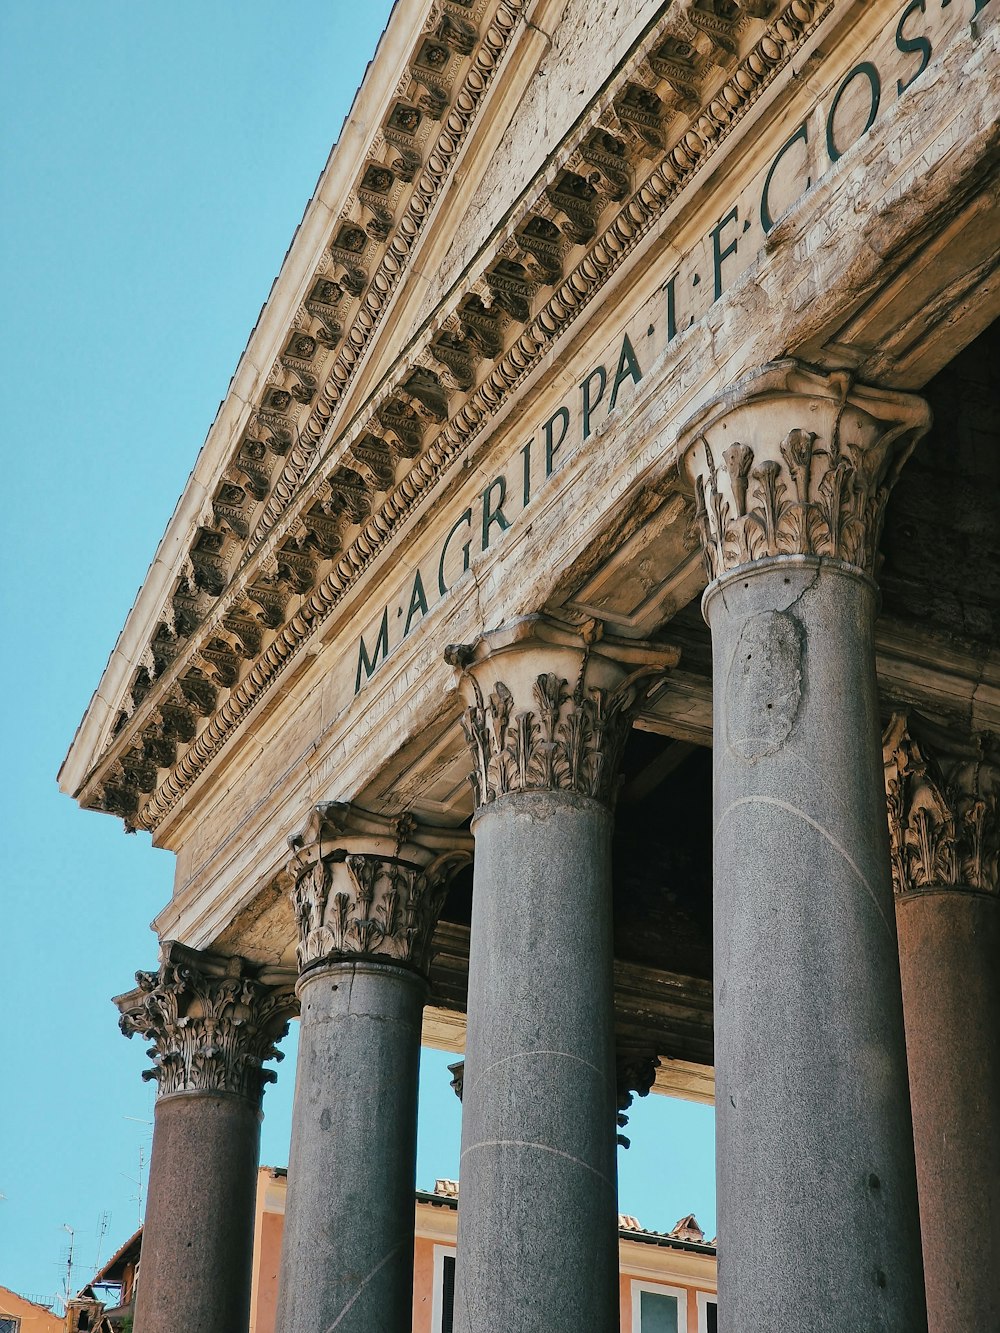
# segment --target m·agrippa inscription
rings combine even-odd
[[[865,59],[852,61],[850,51],[830,73],[824,93],[800,109],[791,131],[738,191],[726,196],[714,222],[684,248],[669,270],[651,273],[650,295],[627,329],[608,348],[601,360],[581,373],[575,388],[500,465],[476,497],[456,511],[443,536],[415,560],[407,589],[398,598],[385,602],[358,638],[354,682],[355,695],[393,651],[458,584],[480,556],[495,548],[546,487],[557,484],[554,475],[635,393],[648,369],[682,342],[684,332],[696,324],[735,281],[755,263],[766,260],[769,236],[802,197],[822,180],[919,80],[934,58],[952,41],[974,37],[990,0],[906,0],[864,51]],[[830,218],[831,230],[854,220]]]
[[[384,604],[376,629],[359,639],[355,687],[356,694],[385,658],[470,568],[473,557],[485,553],[501,539],[559,467],[564,457],[591,437],[615,411],[627,393],[642,381],[643,372],[636,346],[643,341],[627,330],[621,339],[616,359],[608,358],[592,367],[579,383],[577,391],[550,414],[470,503],[458,514],[441,541],[415,566],[408,598],[394,607]],[[644,338],[653,339],[657,327],[648,321]]]

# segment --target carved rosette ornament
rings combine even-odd
[[[998,894],[1000,887],[1000,750],[994,737],[977,736],[964,743],[926,724],[918,724],[921,740],[914,736],[908,714],[894,714],[882,738],[893,883],[897,895],[925,889],[950,888]]]
[[[538,616],[529,616],[496,630],[473,645],[451,645],[444,654],[449,664],[459,669],[469,704],[460,719],[474,764],[470,777],[477,809],[515,791],[567,791],[613,805],[617,790],[621,758],[635,713],[661,689],[666,671],[679,661],[679,652],[670,646],[604,638],[597,622],[591,620],[574,630]]]
[[[300,974],[320,965],[365,959],[402,965],[426,976],[430,964],[432,937],[452,877],[471,860],[472,837],[460,832],[420,828],[408,814],[392,819],[372,814],[346,802],[330,802],[317,806],[306,829],[288,841],[293,854],[287,867],[292,880],[291,898],[299,935],[297,954]]]
[[[842,562],[873,577],[887,498],[905,460],[930,424],[930,409],[919,397],[855,384],[848,371],[821,372],[790,359],[770,364],[752,373],[700,411],[680,434],[681,465],[695,491],[694,519],[710,581],[762,559],[788,555],[817,557]]]
[[[259,1104],[265,1085],[277,1078],[273,1070],[264,1068],[264,1061],[284,1058],[274,1045],[287,1033],[289,1019],[295,1011],[294,996],[287,977],[269,985],[251,974],[244,960],[201,953],[171,941],[162,946],[158,972],[136,972],[137,989],[115,998],[121,1030],[128,1037],[138,1034],[152,1042],[148,1052],[154,1067],[143,1072],[144,1080],[156,1079],[159,1097],[180,1093],[234,1094]]]

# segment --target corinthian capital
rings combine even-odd
[[[304,831],[288,840],[292,853],[288,868],[293,883],[291,897],[299,932],[297,955],[300,973],[321,964],[365,958],[410,967],[425,975],[429,967],[432,936],[452,877],[471,860],[472,838],[463,832],[420,827],[409,814],[395,819],[374,815],[346,802],[329,802],[317,807]]]
[[[928,888],[972,889],[996,893],[1000,887],[1000,755],[992,739],[981,735],[964,742],[921,723],[921,740],[914,737],[909,716],[896,713],[882,738],[893,880],[897,894]]]
[[[764,558],[786,555],[815,556],[844,562],[874,576],[886,500],[904,462],[930,424],[930,409],[920,397],[854,384],[848,371],[819,372],[788,359],[757,370],[701,410],[680,434],[681,464],[694,489],[696,523],[710,580]]]
[[[461,720],[473,761],[471,776],[477,808],[509,793],[524,791],[568,791],[614,804],[622,753],[636,710],[659,688],[668,669],[679,661],[679,651],[669,646],[603,638],[599,625],[592,620],[575,632],[538,616],[518,620],[481,638],[475,645],[451,645],[445,659],[460,670],[468,705]]]
[[[295,1002],[290,984],[267,985],[249,974],[245,960],[202,953],[168,941],[161,948],[161,964],[157,972],[136,972],[137,989],[115,998],[122,1032],[129,1037],[137,1033],[152,1042],[148,1052],[154,1067],[143,1072],[143,1079],[156,1079],[160,1096],[177,1093],[227,1093],[242,1096],[259,1103],[265,1084],[275,1080],[275,1072],[264,1068],[265,1060],[283,1058],[274,1046],[286,1033]]]

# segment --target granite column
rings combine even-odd
[[[470,859],[468,835],[419,829],[409,816],[390,821],[340,801],[318,807],[305,833],[291,840],[292,901],[299,929],[298,962],[301,1027],[277,1316],[278,1333],[308,1333],[335,1328],[341,1333],[410,1333],[412,1314],[417,1088],[421,1024],[432,935],[451,875]]]
[[[635,704],[677,656],[671,649],[608,644],[592,621],[580,634],[533,617],[511,623],[473,646],[449,648],[449,661],[460,668],[468,706],[462,720],[473,758],[475,861],[463,1109],[455,1328],[496,1333],[605,1333],[617,1324],[618,1293],[615,1068],[610,843],[619,763]]]
[[[845,373],[822,374],[788,361],[766,366],[703,409],[681,433],[680,454],[696,494],[696,519],[711,580],[703,603],[713,642],[714,718],[714,950],[720,1330],[730,1333],[756,1328],[869,1329],[914,1333],[926,1326],[897,946],[886,834],[874,646],[875,559],[884,504],[896,472],[930,420],[925,404],[915,397],[861,387]]]
[[[1000,914],[997,859],[1000,854],[1000,756],[994,739],[985,736],[960,738],[921,719],[900,714],[892,719],[884,737],[884,760],[925,1273],[929,1333],[1000,1327]]]
[[[163,945],[158,973],[137,972],[138,989],[116,998],[123,1032],[149,1038],[154,1066],[144,1077],[156,1079],[158,1087],[142,1252],[142,1279],[136,1291],[135,1333],[171,1333],[180,1328],[196,1333],[245,1333],[249,1316],[254,1210],[263,1086],[275,1075],[262,1067],[263,1060],[278,1056],[273,1044],[285,1034],[294,1000],[289,986],[264,986],[241,959],[204,954],[170,943]]]

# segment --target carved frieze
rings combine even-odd
[[[399,964],[425,975],[429,969],[432,937],[451,879],[471,858],[471,838],[466,833],[419,829],[412,817],[382,818],[343,801],[318,806],[306,831],[288,840],[292,853],[288,868],[292,882],[291,899],[299,934],[297,954],[300,973],[321,964],[365,959]]]
[[[973,889],[993,893],[1000,892],[1000,750],[994,737],[977,736],[964,743],[926,724],[919,726],[920,740],[913,733],[909,716],[895,713],[882,737],[893,884],[896,894],[931,888]]]
[[[676,664],[680,654],[666,646],[602,641],[600,626],[590,620],[577,633],[532,616],[487,636],[476,645],[451,645],[445,659],[459,670],[470,701],[460,720],[473,762],[471,778],[477,809],[515,791],[567,791],[613,804],[617,791],[620,761],[636,709],[660,688],[668,668]]]
[[[902,465],[931,422],[928,406],[919,397],[856,385],[847,371],[818,372],[788,359],[762,368],[702,410],[681,432],[682,461],[695,493],[694,517],[710,580],[761,559],[784,555],[820,556],[846,563],[873,576],[886,501]]]
[[[264,1067],[266,1060],[283,1058],[274,1046],[287,1032],[288,1020],[294,1011],[294,997],[287,982],[267,986],[249,974],[242,959],[201,954],[171,942],[163,946],[159,971],[136,973],[137,989],[115,998],[122,1032],[129,1037],[138,1034],[152,1042],[148,1052],[154,1067],[143,1072],[143,1079],[156,1080],[160,1096],[181,1093],[230,1093],[259,1103],[265,1084],[275,1080],[275,1072]]]

